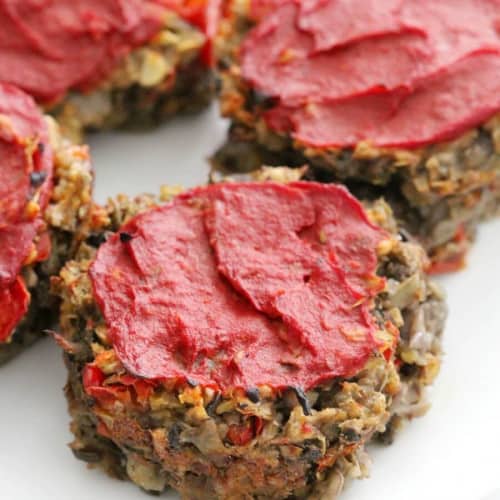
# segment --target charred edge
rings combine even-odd
[[[312,409],[305,393],[302,388],[298,387],[290,387],[290,391],[291,389],[295,394],[299,403],[303,409],[304,415],[309,416],[312,414]]]
[[[206,412],[210,417],[215,418],[216,414],[215,412],[217,407],[221,401],[222,397],[221,393],[217,393],[214,397],[211,402],[207,404],[206,408]]]
[[[417,365],[413,364],[403,363],[400,368],[400,373],[402,377],[408,378],[412,378],[417,376],[419,372],[420,368]]]
[[[248,388],[250,389],[246,390],[246,395],[249,400],[254,403],[258,403],[260,400],[260,394],[258,388]]]
[[[215,77],[214,85],[215,87],[215,91],[217,95],[220,95],[222,88],[222,81],[220,77]]]
[[[248,104],[252,107],[257,106],[263,109],[268,109],[273,107],[276,103],[276,98],[253,88],[249,91],[248,100]]]
[[[227,57],[222,57],[218,59],[217,64],[218,70],[223,71],[228,71],[231,66],[231,60],[226,56]]]
[[[341,436],[346,442],[353,443],[359,442],[361,438],[360,434],[358,433],[354,430],[350,428],[346,428],[348,429],[343,429],[341,432]]]
[[[402,242],[409,242],[413,239],[408,231],[402,228],[399,231],[399,235],[401,239]]]
[[[86,242],[87,244],[95,248],[101,247],[100,246],[104,243],[105,243],[107,239],[107,235],[104,233],[92,233],[87,237]]]
[[[42,185],[45,181],[48,175],[44,172],[32,172],[30,175],[30,183],[32,187],[38,187]]]
[[[182,430],[180,425],[176,422],[170,429],[168,433],[168,439],[169,447],[174,450],[178,450],[179,449],[181,445],[180,440],[180,435]]]
[[[133,238],[134,237],[130,234],[126,232],[120,232],[119,235],[120,240],[122,243],[126,243],[130,242]]]
[[[311,463],[311,465],[307,472],[306,479],[306,483],[309,485],[314,484],[317,480],[317,473],[318,467],[317,463]],[[320,454],[319,450],[318,451]]]

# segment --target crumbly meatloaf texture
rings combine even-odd
[[[389,442],[404,420],[423,414],[427,407],[423,393],[439,371],[441,350],[440,341],[446,314],[443,294],[423,273],[424,253],[420,247],[397,236],[389,207],[382,201],[371,203],[369,209],[371,218],[394,234],[380,254],[378,272],[387,278],[387,289],[377,296],[374,314],[383,331],[389,319],[400,331],[401,339],[394,359],[387,361],[379,354],[374,354],[360,372],[350,379],[332,380],[305,393],[293,388],[278,392],[266,386],[223,394],[189,382],[150,385],[143,380],[132,382],[117,357],[107,337],[107,329],[93,297],[88,271],[97,247],[131,217],[158,203],[154,197],[146,196],[133,199],[121,197],[110,204],[91,235],[81,247],[77,258],[67,264],[52,286],[62,300],[61,335],[55,338],[63,348],[69,375],[66,390],[75,438],[71,447],[76,456],[120,478],[129,478],[145,490],[158,492],[172,486],[186,499],[336,498],[348,478],[366,476],[369,469],[364,444],[375,437]],[[84,379],[94,376],[87,369],[89,362],[105,375],[101,385],[110,398],[92,398],[84,388]],[[295,175],[284,168],[281,178],[285,180]],[[173,192],[165,190],[167,199]]]
[[[171,12],[167,14],[164,28],[146,45],[132,51],[113,72],[111,76],[97,88],[87,94],[72,92],[60,103],[49,110],[58,120],[65,135],[77,142],[82,140],[84,130],[96,130],[122,127],[145,128],[157,125],[172,115],[183,112],[195,112],[208,105],[214,94],[214,80],[212,71],[203,59],[206,37],[199,29],[180,18],[177,14]]]
[[[360,143],[354,148],[313,148],[294,140],[288,135],[270,130],[261,113],[273,105],[272,100],[255,89],[241,77],[238,52],[242,41],[254,24],[247,15],[249,2],[245,0],[229,1],[230,14],[222,21],[217,46],[221,113],[232,120],[227,142],[214,154],[212,161],[214,168],[232,172],[247,172],[265,165],[311,166],[310,175],[314,180],[344,182],[355,192],[359,186],[372,197],[383,195],[391,204],[401,226],[416,236],[428,252],[436,270],[459,267],[468,248],[474,237],[477,225],[482,219],[498,213],[500,206],[500,114],[479,127],[472,129],[455,140],[413,150],[390,148],[376,148],[366,143]]]
[[[62,137],[52,119],[48,118],[51,132],[51,141],[55,156],[54,183],[52,198],[46,210],[46,218],[50,231],[52,249],[50,257],[42,262],[26,266],[22,273],[31,295],[31,300],[28,313],[16,329],[8,343],[0,343],[0,365],[8,361],[22,350],[40,338],[44,330],[53,326],[58,316],[58,300],[50,292],[50,277],[57,274],[65,263],[71,257],[78,246],[79,238],[86,232],[86,224],[91,208],[91,194],[93,177],[87,147],[74,145]]]

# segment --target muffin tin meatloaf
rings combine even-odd
[[[213,89],[208,40],[213,16],[204,1],[194,2],[187,0],[60,0],[33,2],[21,0],[0,0],[0,24],[4,28],[0,33],[0,80],[13,83],[32,95],[49,111],[56,116],[65,134],[76,140],[81,139],[82,129],[100,129],[124,125],[135,126],[151,125],[179,111],[199,109],[210,101]]]
[[[465,254],[480,220],[498,210],[500,195],[500,33],[498,29],[500,6],[497,0],[424,1],[418,0],[388,0],[373,2],[342,0],[311,1],[297,0],[229,0],[219,31],[218,56],[222,82],[221,111],[232,122],[228,141],[214,157],[214,166],[232,171],[247,171],[263,164],[300,166],[310,164],[316,181],[342,181],[363,197],[385,195],[401,225],[415,235],[429,252],[435,272],[458,269],[463,263]]]
[[[91,202],[92,175],[86,147],[73,145],[63,139],[53,121],[42,115],[31,98],[15,87],[0,83],[0,365],[8,360],[39,337],[43,329],[50,327],[57,314],[55,301],[48,294],[50,276],[57,273],[70,256],[80,232],[84,231],[85,222]]]
[[[422,248],[399,237],[389,207],[382,201],[371,202],[366,210],[343,186],[305,182],[220,183],[178,194],[165,203],[147,195],[133,199],[121,196],[93,221],[92,236],[81,246],[78,257],[67,264],[52,285],[62,300],[59,343],[64,348],[69,377],[66,388],[75,439],[71,446],[76,456],[119,477],[127,477],[146,490],[157,492],[173,486],[185,499],[274,498],[336,498],[346,478],[366,475],[365,443],[375,436],[389,437],[402,419],[424,413],[424,389],[439,371],[441,334],[446,313],[442,293],[423,273],[425,258]]]

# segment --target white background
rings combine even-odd
[[[482,226],[477,244],[470,255],[468,267],[465,271],[440,279],[448,293],[450,313],[445,336],[446,355],[442,371],[432,394],[433,406],[428,416],[411,422],[391,447],[372,449],[373,465],[370,479],[351,483],[342,498],[348,500],[500,500],[500,220]],[[146,500],[150,497],[129,483],[108,479],[102,472],[86,470],[85,463],[75,460],[66,445],[71,439],[62,387],[66,378],[59,350],[48,340],[43,340],[0,371],[0,500],[44,499],[51,500]],[[153,132],[102,134],[91,138],[96,176],[96,195],[99,202],[120,192],[135,194],[146,191],[156,193],[161,183],[193,185],[206,182],[208,169],[204,160],[224,138],[225,126],[214,108],[197,117],[179,118]],[[161,498],[173,499],[178,497],[170,493]]]

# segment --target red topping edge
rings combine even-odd
[[[0,83],[0,289],[1,303],[0,341],[7,341],[14,328],[26,313],[29,301],[29,294],[19,274],[24,263],[36,248],[46,257],[49,252],[50,245],[44,232],[45,226],[42,216],[49,199],[52,186],[53,159],[45,120],[31,97],[11,85]]]
[[[337,376],[347,377],[356,374],[379,345],[375,335],[378,328],[371,313],[372,299],[384,281],[374,275],[377,263],[376,247],[387,234],[369,222],[360,204],[341,186],[310,183],[277,184],[272,183],[248,183],[209,186],[183,194],[167,205],[139,215],[101,246],[90,271],[95,298],[104,316],[114,348],[123,365],[134,375],[152,380],[189,380],[226,390],[237,387],[247,388],[265,384],[278,388],[298,386],[306,389]]]
[[[12,332],[19,322],[27,312],[29,304],[30,296],[21,277],[16,277],[15,281],[9,287],[0,287],[0,342],[6,342],[10,337]]]
[[[264,93],[275,98],[278,104],[264,115],[270,127],[276,130],[290,133],[301,142],[318,147],[351,147],[362,141],[369,141],[378,146],[413,148],[456,137],[468,129],[479,125],[500,110],[500,0],[449,0],[437,2],[432,0],[254,0],[261,11],[267,2],[273,6],[250,33],[243,44],[241,54],[242,75],[252,85]]]

